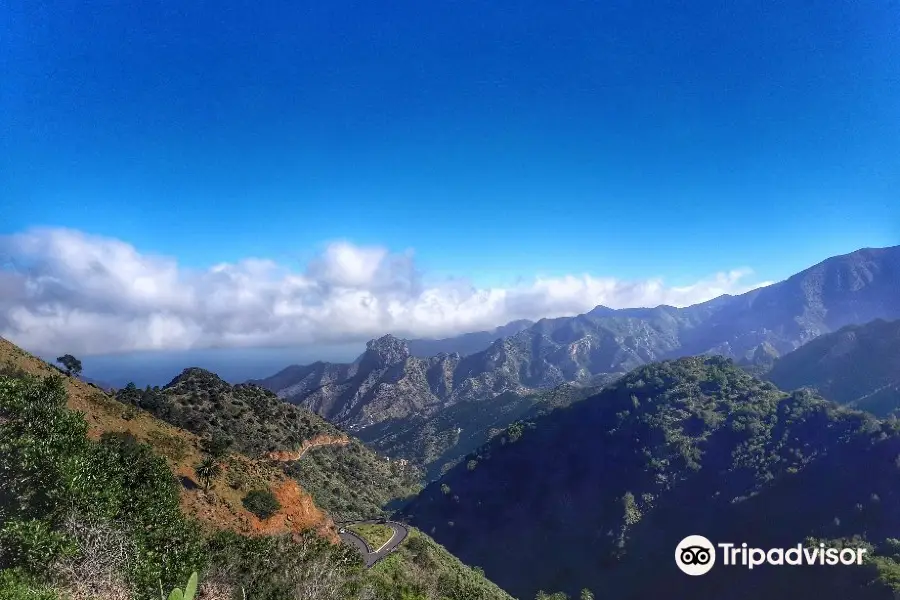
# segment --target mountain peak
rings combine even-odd
[[[217,374],[202,368],[196,367],[190,367],[185,369],[164,387],[170,388],[183,382],[192,381],[205,381],[225,384],[226,382],[220,378]]]
[[[615,309],[602,305],[598,305],[586,314],[593,316],[605,316],[615,314]]]
[[[371,340],[367,343],[367,349],[365,354],[372,358],[378,359],[377,362],[382,366],[399,363],[405,361],[411,354],[406,341],[389,334],[379,338]]]

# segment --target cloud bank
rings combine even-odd
[[[389,332],[406,337],[439,337],[492,328],[515,319],[579,314],[601,304],[615,308],[660,305],[686,306],[724,294],[741,293],[768,283],[746,284],[749,268],[714,274],[686,287],[669,287],[661,280],[628,281],[585,275],[533,279],[530,283],[504,288],[477,288],[462,280],[427,284],[410,254],[395,254],[381,247],[360,247],[347,242],[334,242],[308,264],[293,268],[260,258],[220,264],[204,271],[183,268],[171,257],[143,255],[126,242],[66,229],[37,229],[0,238],[0,334],[37,353],[69,352],[84,355],[144,350],[180,350],[200,348],[282,346],[359,342]]]

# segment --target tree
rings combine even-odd
[[[627,491],[622,498],[622,502],[624,510],[624,523],[629,526],[634,525],[640,521],[642,515],[634,496],[630,491]]]
[[[77,376],[81,374],[82,370],[82,364],[80,360],[69,354],[57,357],[56,362],[60,363],[65,369],[67,375],[73,375]]]
[[[581,590],[580,595],[580,600],[594,600],[594,595],[589,589],[585,588]]]
[[[524,425],[520,422],[516,422],[508,427],[507,431],[508,437],[510,442],[515,442],[519,440],[524,432]]]
[[[219,432],[215,432],[211,438],[204,438],[201,442],[201,446],[204,451],[212,457],[216,459],[221,459],[225,457],[233,444],[233,440],[228,436]]]
[[[281,509],[281,505],[273,493],[267,489],[261,490],[254,490],[248,493],[244,498],[242,502],[245,508],[262,520],[267,519],[276,513]]]
[[[208,490],[214,478],[218,477],[221,473],[222,469],[218,462],[212,456],[206,456],[194,468],[197,476],[203,484],[204,490]]]

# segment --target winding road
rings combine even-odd
[[[346,522],[338,524],[341,531],[339,535],[342,541],[356,548],[364,558],[366,568],[370,568],[398,547],[408,535],[409,531],[407,526],[399,522],[375,520],[370,520]],[[349,526],[360,524],[383,524],[390,527],[393,531],[393,535],[381,548],[371,549],[367,542],[361,537],[349,529]]]
[[[341,540],[357,549],[364,559],[366,568],[370,568],[398,547],[408,536],[409,531],[407,526],[398,522],[379,519],[364,520],[335,523],[340,529],[339,536]],[[309,450],[318,447],[336,445],[344,446],[350,443],[350,438],[346,436],[334,437],[323,435],[310,440],[295,451],[274,451],[269,453],[269,458],[276,461],[283,462],[299,461]],[[393,530],[393,536],[379,548],[371,548],[363,538],[349,529],[350,526],[360,524],[384,524]]]

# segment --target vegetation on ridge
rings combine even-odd
[[[564,384],[559,387],[528,394],[506,392],[486,401],[466,401],[451,405],[432,415],[415,417],[402,422],[388,421],[363,429],[359,433],[362,440],[388,455],[409,460],[426,468],[426,479],[433,480],[463,460],[467,456],[516,421],[532,419],[596,394],[600,386],[583,387],[571,384]],[[596,383],[614,380],[614,376],[609,375]]]
[[[107,405],[87,403],[88,412],[80,414],[67,408],[66,389],[80,390],[82,384],[59,378],[39,378],[26,371],[39,369],[31,357],[26,369],[7,362],[0,377],[0,563],[0,597],[11,600],[73,600],[83,598],[160,598],[160,591],[183,586],[195,570],[200,576],[196,600],[221,600],[233,598],[292,600],[511,600],[507,595],[419,532],[413,534],[424,541],[425,553],[405,544],[397,551],[388,581],[384,571],[365,570],[355,549],[328,539],[310,528],[290,535],[244,535],[231,531],[213,531],[181,513],[178,483],[166,459],[126,431],[107,431],[97,440],[87,435],[107,417],[90,414],[107,406],[121,413],[124,406],[110,398]],[[130,421],[111,421],[129,424],[149,418],[140,412]],[[238,455],[218,456],[230,468]],[[419,564],[430,558],[428,571]],[[14,348],[2,339],[3,350]]]
[[[210,448],[224,446],[246,455],[264,458],[275,452],[296,450],[305,443],[323,436],[344,440],[346,434],[320,417],[303,408],[286,403],[269,391],[251,384],[233,386],[208,371],[194,368],[186,370],[165,387],[140,390],[131,384],[116,393],[119,400],[149,411],[159,418],[203,437]],[[392,501],[409,496],[418,490],[418,472],[379,456],[353,438],[346,444],[317,447],[305,453],[300,460],[280,463],[285,473],[294,478],[310,493],[318,506],[325,509],[337,520],[364,519],[384,514],[384,507]]]
[[[482,565],[487,575],[518,597],[532,597],[540,589],[560,590],[575,596],[585,586],[599,597],[642,598],[659,596],[704,598],[721,597],[728,582],[729,597],[742,597],[740,589],[779,591],[811,592],[826,597],[891,598],[895,573],[900,573],[891,541],[900,525],[900,425],[841,408],[806,391],[785,394],[771,384],[754,379],[725,359],[695,357],[659,363],[636,369],[595,396],[528,423],[515,425],[466,459],[477,466],[459,465],[425,490],[404,512],[418,525],[467,562]],[[701,532],[710,539],[743,542],[760,547],[789,547],[811,536],[829,540],[854,538],[871,546],[873,559],[857,571],[783,570],[775,577],[733,570],[713,571],[702,578],[684,578],[674,567],[670,552],[684,536]],[[648,564],[664,566],[648,578]]]

